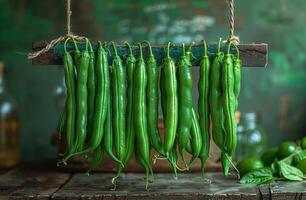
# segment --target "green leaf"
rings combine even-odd
[[[295,153],[292,153],[292,154],[285,158],[279,161],[279,163],[282,162],[287,164],[290,165],[292,164],[293,158],[295,155]]]
[[[304,175],[303,177],[303,172],[297,168],[287,164],[284,162],[279,162],[280,172],[281,175],[288,180],[297,181],[303,181]]]
[[[240,179],[240,183],[245,184],[261,184],[269,182],[273,180],[273,173],[271,169],[269,168],[260,168],[246,174]]]

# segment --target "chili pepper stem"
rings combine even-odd
[[[226,158],[227,158],[236,172],[237,174],[237,179],[240,179],[240,172],[239,171],[233,163],[230,157],[225,153]]]
[[[113,52],[114,50],[115,56],[119,56],[118,55],[117,49],[114,42],[112,42]]]
[[[219,38],[218,47],[217,54],[222,53],[220,52],[221,50],[221,46],[222,38]]]
[[[169,155],[165,157],[158,157],[160,156],[155,154],[153,157],[155,157],[151,160],[153,160],[153,164],[156,164],[156,161],[159,160],[168,160],[169,159]]]
[[[127,42],[123,43],[128,46],[129,50],[129,54],[132,55],[133,55],[131,45]]]
[[[227,49],[227,55],[231,54],[230,53],[231,46],[233,43],[233,41],[230,41],[230,42]]]
[[[141,43],[138,43],[140,53],[139,54],[139,59],[143,59],[143,56],[142,47]]]
[[[114,187],[115,188],[110,189],[112,190],[116,190],[117,186],[117,180],[120,176],[122,171],[122,169],[120,166],[119,168],[116,176],[112,178],[111,182]]]
[[[146,43],[148,45],[149,49],[149,56],[155,56],[153,54],[151,45],[149,41],[147,40],[143,41],[143,43]]]
[[[170,50],[171,42],[168,42],[167,49],[167,58],[170,58]]]
[[[74,42],[75,50],[76,52],[80,52],[76,42],[74,38],[72,38],[73,44]]]
[[[205,40],[203,40],[204,52],[204,56],[208,56],[207,51],[207,45]]]

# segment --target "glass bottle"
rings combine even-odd
[[[19,120],[18,113],[15,100],[6,90],[5,83],[3,78],[4,72],[4,67],[2,62],[0,62],[0,168],[9,168],[15,166],[19,162],[20,158],[20,139]]]
[[[237,160],[239,161],[245,158],[250,157],[255,157],[260,158],[260,157],[266,148],[267,146],[267,136],[265,132],[258,126],[257,121],[257,117],[256,113],[252,112],[248,113],[241,114],[241,117],[237,127],[237,135],[238,139],[237,154]]]
[[[53,95],[54,103],[58,113],[58,115],[56,119],[57,121],[56,120],[57,124],[60,117],[61,114],[65,108],[66,96],[66,88],[65,84],[64,69],[63,71],[61,67],[59,67],[59,78],[56,85],[54,89]],[[58,146],[61,153],[65,152],[65,142],[62,142],[62,139],[64,139],[57,131],[57,126],[52,135],[52,145],[54,146]]]

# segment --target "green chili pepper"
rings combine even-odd
[[[136,60],[133,54],[131,46],[126,41],[126,44],[129,48],[129,54],[126,60],[127,80],[127,99],[126,120],[127,120],[126,127],[126,134],[127,138],[126,145],[126,154],[123,160],[123,163],[126,164],[130,159],[131,158],[134,151],[135,139],[134,125],[133,118],[134,117],[133,112],[133,105],[135,104],[133,101],[133,85],[134,71],[136,63]]]
[[[211,117],[213,129],[212,132],[213,139],[217,146],[222,150],[224,149],[223,144],[224,146],[224,137],[223,126],[224,116],[221,101],[221,69],[223,58],[223,54],[220,50],[220,47],[222,39],[220,37],[218,51],[214,59],[211,67],[210,82],[210,97],[209,101],[211,110]]]
[[[140,163],[146,170],[146,190],[148,186],[149,176],[151,172],[152,174],[152,169],[150,161],[150,144],[148,135],[147,122],[147,112],[146,99],[147,81],[146,68],[142,53],[142,47],[139,42],[140,56],[135,69],[133,84],[133,97],[134,107],[133,105],[134,113],[134,125],[136,137],[136,157]]]
[[[123,167],[124,167],[122,162],[114,155],[113,150],[113,134],[112,115],[112,95],[110,87],[110,85],[108,85],[107,89],[106,89],[108,94],[107,99],[108,104],[107,107],[107,115],[104,127],[104,134],[102,142],[103,149],[110,158],[119,164]],[[108,67],[109,67],[107,61],[107,56],[106,51],[104,55],[103,53],[103,61],[105,61],[106,62]],[[105,79],[110,80],[110,73],[111,75],[110,71],[109,73]]]
[[[91,139],[93,133],[92,133],[94,118],[95,108],[95,104],[96,86],[96,81],[95,62],[95,54],[90,44],[90,49],[89,54],[90,52],[90,58],[88,70],[88,80],[87,84],[88,88],[88,115],[87,134],[87,139],[90,140],[90,137]]]
[[[67,157],[66,157],[64,161],[66,161],[72,156],[78,155],[81,154],[87,154],[92,152],[100,145],[103,138],[104,130],[104,126],[107,113],[108,100],[107,98],[109,95],[107,88],[109,87],[109,67],[107,63],[107,58],[105,55],[106,53],[102,46],[100,42],[99,43],[96,66],[97,83],[97,90],[95,98],[95,109],[92,135],[90,139],[90,143],[88,147],[88,148],[85,149],[76,153],[72,154]],[[92,48],[90,44],[89,42],[89,47]]]
[[[66,105],[65,105],[64,109],[61,111],[58,122],[57,127],[57,129],[56,129],[60,140],[61,138],[61,136],[63,132],[66,127],[67,112]]]
[[[96,148],[95,153],[93,159],[91,161],[90,166],[87,172],[87,174],[88,176],[90,172],[94,170],[102,163],[103,159],[103,152],[102,145],[100,145]]]
[[[147,76],[148,80],[147,95],[148,111],[147,109],[148,127],[148,131],[149,135],[150,143],[153,147],[159,154],[164,155],[163,149],[163,145],[161,140],[159,131],[158,126],[158,105],[159,101],[158,86],[158,69],[156,61],[154,57],[150,43],[147,41],[144,42],[148,44],[149,49],[149,53],[146,64],[147,64]]]
[[[88,74],[88,70],[90,58],[90,55],[88,51],[88,40],[86,40],[86,47],[84,51],[82,51],[79,60],[79,65],[77,65],[77,82],[76,101],[77,105],[76,122],[77,147],[76,151],[82,151],[84,147],[86,137],[87,129],[87,120],[88,110],[87,106],[88,94],[87,86]],[[78,49],[76,44],[75,43],[76,49]],[[78,63],[77,60],[76,63]]]
[[[164,132],[165,136],[164,143],[164,151],[167,158],[169,154],[169,152],[173,146],[175,141],[178,122],[178,106],[177,87],[177,83],[175,69],[175,64],[171,57],[170,56],[170,41],[168,44],[167,56],[163,61],[162,67],[164,78],[164,85],[165,99],[162,98],[162,100],[167,100],[164,103],[166,113],[164,116],[164,121],[165,127]]]
[[[123,162],[126,152],[126,123],[125,119],[126,113],[126,95],[125,72],[122,63],[122,61],[118,54],[114,43],[112,43],[113,48],[114,52],[114,56],[112,64],[113,71],[112,75],[113,87],[113,123],[114,139],[114,143],[116,155],[119,160]],[[118,164],[118,168],[117,175],[111,180],[116,189],[116,180],[120,175],[122,170],[122,166]]]
[[[75,130],[76,108],[76,94],[75,89],[76,85],[75,80],[75,71],[72,57],[66,48],[68,42],[70,38],[69,38],[65,40],[64,49],[64,64],[65,82],[67,90],[67,97],[65,107],[66,118],[65,116],[63,116],[64,122],[66,119],[66,138],[67,142],[68,154],[73,154],[76,143],[75,134]],[[62,129],[63,125],[62,123],[60,128],[61,129]],[[58,131],[62,132],[62,130]]]
[[[233,59],[234,68],[233,66],[234,70],[234,78],[235,82],[234,87],[234,92],[236,100],[236,111],[238,107],[238,98],[240,93],[241,81],[241,62],[239,54],[239,50],[235,44],[235,46],[237,53],[237,57],[236,55]]]
[[[203,176],[204,174],[204,165],[209,155],[210,143],[210,133],[209,129],[210,121],[209,115],[210,117],[209,96],[209,91],[210,83],[209,79],[210,71],[210,62],[209,57],[207,53],[207,48],[206,43],[207,42],[203,41],[204,47],[204,55],[201,61],[199,69],[199,76],[200,76],[198,84],[198,94],[199,92],[198,107],[199,116],[200,128],[203,142],[201,151],[199,155],[199,157],[201,161],[201,169]]]
[[[166,102],[167,102],[166,98],[165,83],[165,79],[164,70],[161,69],[160,72],[160,88],[161,98],[160,96],[161,100],[161,104],[163,117],[165,120],[166,115]],[[165,121],[164,119],[163,121],[164,127],[165,125]]]
[[[193,105],[192,90],[193,83],[192,79],[191,64],[190,60],[186,57],[185,48],[184,44],[181,46],[183,47],[183,51],[182,55],[180,59],[178,70],[178,84],[179,82],[178,89],[179,99],[178,104],[179,110],[178,108],[179,113],[178,118],[178,143],[179,151],[183,161],[186,165],[187,166],[184,155],[184,151],[189,140],[190,136],[190,130],[192,123],[192,109]],[[191,44],[187,52],[190,52],[190,49],[192,45]]]
[[[225,155],[231,163],[231,157],[235,149],[237,144],[236,125],[235,117],[236,103],[236,97],[234,93],[234,87],[235,83],[234,72],[233,61],[230,52],[230,47],[232,43],[230,41],[228,48],[227,54],[225,56],[222,67],[222,78],[221,76],[222,82],[222,104],[225,117],[224,120],[225,138],[224,143],[226,151]],[[224,168],[224,174],[227,176],[230,165],[228,166],[223,166]]]
[[[173,147],[170,151],[169,153],[169,157],[168,159],[173,169],[175,177],[174,175],[175,180],[176,179],[178,179],[178,172],[177,174],[178,164],[177,166],[178,157],[176,151],[176,142],[175,142]]]
[[[189,154],[193,154],[192,153],[191,140],[189,139],[187,144],[186,146],[186,150]]]
[[[221,158],[221,163],[223,167],[224,173],[224,174],[228,174],[225,172],[228,171],[230,165],[229,161],[225,155],[226,148],[224,142],[225,138],[224,125],[224,115],[222,106],[221,89],[222,88],[221,83],[221,79],[222,65],[224,56],[222,52],[220,51],[220,47],[222,39],[220,37],[219,41],[218,50],[217,54],[216,54],[211,67],[210,80],[210,93],[209,100],[211,112],[212,130],[212,136],[215,143],[221,150],[222,151]]]
[[[104,126],[107,114],[108,104],[108,97],[110,96],[109,91],[108,89],[110,84],[109,77],[109,66],[107,62],[107,58],[106,53],[100,42],[99,43],[97,57],[96,67],[97,85],[97,89],[95,97],[95,109],[93,125],[92,130],[92,134],[89,148],[87,149],[89,153],[90,152],[97,148],[100,145],[103,138],[104,130]]]
[[[192,153],[192,157],[189,163],[189,167],[193,161],[198,157],[201,151],[202,145],[202,139],[200,127],[197,114],[196,113],[192,107],[192,118],[191,135],[191,141]]]

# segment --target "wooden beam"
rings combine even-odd
[[[260,44],[242,44],[238,45],[243,66],[250,67],[264,67],[267,65],[268,57],[268,45],[264,43]],[[62,65],[63,45],[59,44],[48,52],[33,59],[32,62],[33,65]],[[151,47],[159,65],[162,61],[166,54],[166,46],[162,45],[155,45]],[[192,62],[193,66],[198,66],[201,58],[203,54],[203,45],[201,44],[193,45],[192,52],[195,57]],[[171,49],[171,57],[177,61],[181,54],[182,50],[180,46],[172,46]],[[128,52],[128,48],[124,45],[117,45],[118,52],[122,59],[125,59]],[[37,51],[43,49],[47,44],[47,42],[33,42],[32,47],[32,51]],[[216,53],[217,49],[217,44],[208,44],[208,52],[211,57]],[[133,51],[135,56],[138,56],[139,50],[138,46],[133,46]],[[113,52],[109,45],[108,47],[110,48],[109,61],[112,61]],[[148,55],[147,54],[148,50],[145,45],[143,49],[144,56]],[[81,51],[86,46],[83,44],[77,44]],[[227,48],[225,44],[221,46],[222,51],[225,52]],[[73,50],[73,45],[68,45],[67,48],[69,51]],[[94,43],[93,47],[95,50],[98,46]],[[233,47],[230,52],[235,53],[235,49]]]

